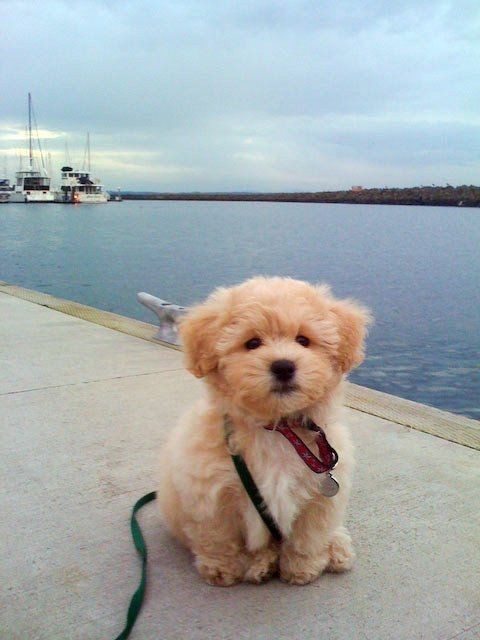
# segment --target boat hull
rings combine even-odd
[[[92,194],[86,193],[75,192],[75,200],[72,201],[71,199],[67,198],[64,192],[60,191],[55,193],[54,201],[57,203],[70,204],[100,204],[108,202],[109,199],[107,193],[103,192],[103,193]]]
[[[42,191],[36,192],[32,191],[28,192],[22,191],[17,192],[12,192],[10,196],[10,202],[23,203],[49,203],[54,202],[54,196],[53,192],[47,191]]]

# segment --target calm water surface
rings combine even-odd
[[[480,209],[310,204],[129,201],[89,206],[7,204],[0,207],[0,280],[151,322],[155,317],[136,302],[135,292],[143,290],[186,306],[205,297],[215,286],[236,283],[254,274],[281,275],[331,284],[337,296],[354,296],[372,308],[376,321],[369,336],[367,361],[350,378],[360,384],[480,419],[480,379],[479,372],[480,330]]]

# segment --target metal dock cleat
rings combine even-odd
[[[136,294],[138,301],[157,315],[159,322],[159,331],[154,337],[155,339],[179,346],[180,344],[180,337],[178,331],[178,319],[187,312],[187,308],[177,305],[171,303],[149,294],[145,292],[140,292]]]

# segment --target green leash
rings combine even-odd
[[[136,548],[142,559],[142,565],[141,580],[139,586],[131,598],[130,604],[127,615],[126,625],[121,633],[117,636],[115,640],[126,640],[129,636],[132,629],[140,612],[142,605],[146,587],[147,550],[145,542],[135,515],[138,510],[146,504],[152,501],[156,498],[156,491],[147,494],[137,501],[133,509],[131,519],[131,529],[133,541]]]
[[[138,500],[134,505],[131,518],[131,531],[134,544],[142,559],[141,581],[131,599],[128,611],[126,624],[122,632],[114,640],[126,640],[129,636],[142,607],[146,586],[147,554],[147,548],[136,517],[137,511],[156,498],[157,494],[155,491],[147,494]],[[225,434],[228,448],[234,465],[240,479],[251,501],[275,540],[281,543],[282,539],[282,533],[264,501],[260,492],[248,469],[243,457],[230,449],[230,436],[232,435],[233,427],[228,417],[224,417]]]

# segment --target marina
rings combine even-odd
[[[109,202],[109,194],[102,183],[97,179],[92,177],[91,171],[90,134],[87,134],[87,139],[84,157],[88,164],[80,170],[76,170],[68,166],[62,166],[60,184],[56,188],[51,186],[51,178],[48,174],[39,136],[37,122],[33,111],[32,98],[28,92],[28,163],[26,168],[23,167],[23,158],[20,159],[20,169],[16,172],[14,185],[10,187],[10,182],[7,177],[0,181],[0,203],[25,203],[100,204]],[[37,158],[34,153],[34,137],[38,147]],[[115,197],[115,202],[122,199]]]
[[[189,397],[189,402],[201,394],[200,384],[182,368],[182,353],[152,340],[156,326],[17,287],[0,285],[0,329],[4,338],[0,347],[5,364],[0,375],[0,397],[4,444],[1,538],[4,543],[4,579],[1,586],[2,630],[6,637],[42,640],[67,637],[72,640],[99,637],[114,638],[123,626],[128,602],[139,575],[139,562],[131,542],[128,520],[133,501],[156,487],[157,451]],[[349,574],[324,576],[307,587],[291,587],[274,580],[263,586],[242,585],[226,589],[208,587],[197,575],[185,550],[169,537],[153,504],[139,516],[149,550],[147,598],[131,639],[205,640],[232,637],[288,640],[298,636],[300,619],[305,640],[327,636],[336,640],[379,638],[386,640],[475,640],[480,628],[478,608],[479,575],[477,545],[479,502],[478,482],[480,435],[478,422],[384,395],[353,385],[347,399],[348,418],[357,449],[358,462],[348,523],[358,554],[355,568]],[[451,442],[448,432],[457,434],[457,443]]]

